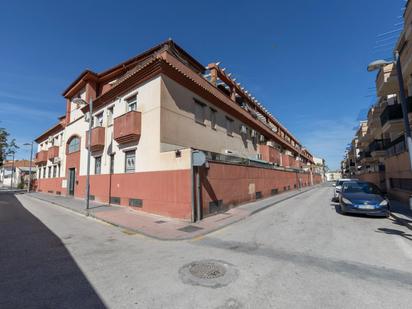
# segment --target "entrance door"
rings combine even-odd
[[[75,168],[71,168],[69,169],[68,190],[68,194],[72,196],[74,195],[75,183]]]

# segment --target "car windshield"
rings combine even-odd
[[[348,193],[357,193],[376,194],[381,194],[381,191],[375,185],[368,183],[352,182],[348,182],[350,183],[345,183],[343,187],[343,192]]]

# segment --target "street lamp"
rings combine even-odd
[[[31,185],[32,167],[32,163],[33,147],[33,141],[30,143],[26,143],[22,145],[27,146],[31,146],[30,156],[29,171],[29,175],[28,184],[27,193],[30,193]]]
[[[396,68],[398,80],[401,104],[403,114],[403,118],[405,133],[407,144],[409,155],[410,166],[412,170],[412,142],[411,131],[409,123],[407,105],[404,86],[403,78],[402,69],[399,52],[395,50],[394,60],[392,61],[381,60],[377,60],[373,62],[368,65],[367,70],[370,72],[377,70],[383,69],[386,65],[394,64]]]
[[[89,127],[87,145],[88,154],[87,159],[87,167],[86,188],[86,210],[89,210],[90,196],[90,172],[91,150],[91,137],[92,123],[93,103],[92,98],[90,98],[89,103]],[[76,104],[87,105],[86,101],[80,98],[76,98],[71,101]]]
[[[307,149],[304,147],[302,147],[300,151],[298,151],[299,167],[300,172],[298,173],[302,172],[303,168],[301,159],[302,160],[301,156],[301,152],[303,152]],[[299,188],[300,191],[302,187],[302,185],[301,181],[302,183],[301,177],[298,176]]]

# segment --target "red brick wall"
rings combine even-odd
[[[129,206],[129,198],[143,200],[143,206],[136,209],[147,212],[176,218],[187,219],[191,218],[191,170],[178,170],[174,171],[144,172],[139,173],[104,175],[91,175],[90,180],[90,194],[95,196],[96,200],[101,202],[108,203],[111,197],[119,197],[121,206]],[[46,193],[60,191],[62,195],[66,195],[66,189],[61,188],[61,184],[62,178],[51,178],[49,179],[40,179],[37,190]],[[86,176],[82,176],[76,175],[75,197],[85,198]]]
[[[264,160],[272,163],[276,163],[280,165],[280,157],[281,155],[278,149],[275,148],[267,145],[259,145],[259,151],[262,156],[262,160]]]
[[[209,202],[222,200],[223,208],[229,208],[244,203],[256,200],[256,192],[261,192],[263,198],[271,196],[272,189],[278,189],[279,193],[289,189],[292,190],[299,187],[299,177],[303,186],[310,186],[311,181],[309,173],[300,173],[270,169],[243,166],[239,165],[216,163],[211,162],[209,169],[203,169],[201,173],[203,212],[206,216],[209,212]],[[317,184],[321,182],[321,176],[317,174],[313,174],[313,183]]]
[[[66,188],[62,188],[62,180],[65,178],[48,178],[46,179],[37,179],[36,183],[37,187],[37,191],[41,191],[41,192],[57,194],[58,191],[62,195],[66,195]]]

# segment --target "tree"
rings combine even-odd
[[[9,144],[7,144],[7,149],[6,154],[12,156],[12,166],[11,183],[11,188],[13,188],[13,184],[15,168],[14,165],[15,155],[17,151],[19,148],[17,145],[16,140],[13,138]]]
[[[0,128],[0,166],[2,166],[5,159],[6,159],[6,155],[8,150],[8,145],[7,141],[9,136],[9,134],[4,128]]]

